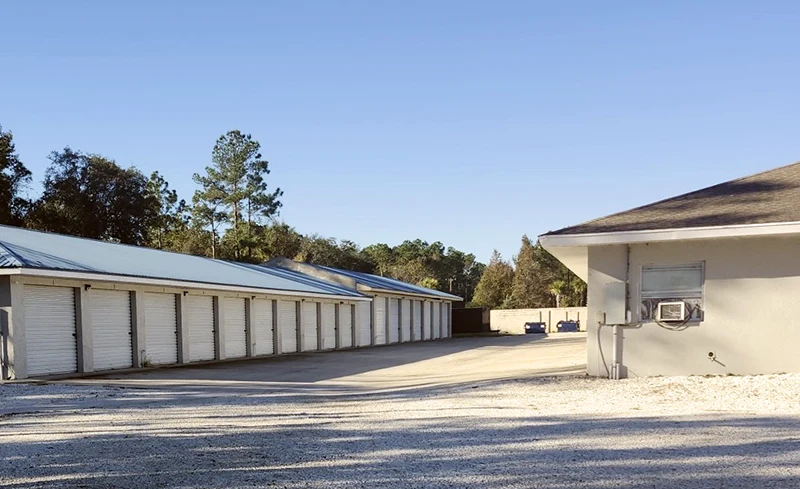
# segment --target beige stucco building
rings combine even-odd
[[[587,372],[594,376],[623,377],[700,374],[752,374],[800,372],[800,356],[795,352],[800,342],[800,164],[794,164],[543,235],[541,244],[588,283],[588,309],[586,325],[588,332]]]

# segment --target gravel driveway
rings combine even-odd
[[[337,352],[284,360],[232,363],[220,366],[156,370],[152,372],[45,385],[21,384],[0,385],[0,487],[212,487],[369,488],[376,487],[637,488],[800,487],[800,375],[634,379],[614,382],[574,375],[581,367],[584,337],[578,335],[533,340],[529,338],[460,339],[420,345],[406,345],[354,352]]]

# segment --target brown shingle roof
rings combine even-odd
[[[667,229],[792,222],[800,222],[800,162],[735,180],[699,190],[548,233],[545,235],[563,235]]]

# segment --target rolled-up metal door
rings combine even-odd
[[[157,293],[144,293],[145,311],[145,359],[153,365],[178,363],[177,317],[177,306],[175,294]]]
[[[399,303],[398,299],[394,298],[389,298],[389,332],[388,343],[395,343],[399,342]]]
[[[250,302],[253,309],[253,323],[252,327],[253,341],[253,349],[254,355],[269,355],[274,353],[273,309],[273,300],[255,299]]]
[[[359,324],[357,325],[358,331],[358,346],[367,346],[371,345],[371,303],[369,302],[363,301],[358,303],[359,312],[358,317]]]
[[[422,307],[422,301],[415,300],[413,306],[413,315],[414,319],[413,324],[413,337],[414,341],[419,341],[423,339],[422,334],[422,322],[423,318]]]
[[[302,302],[303,311],[302,318],[302,351],[313,351],[318,349],[318,323],[317,302]]]
[[[352,304],[339,304],[339,325],[338,329],[339,335],[339,348],[348,348],[353,346],[353,325]]]
[[[133,364],[132,339],[131,306],[130,291],[94,289],[89,292],[92,335],[93,366],[95,371],[123,368],[130,368]]]
[[[406,342],[411,341],[411,301],[406,299],[405,300],[401,299],[400,302],[401,330],[401,341]]]
[[[386,297],[374,297],[373,303],[374,311],[374,325],[373,323],[374,343],[377,345],[386,344]]]
[[[207,296],[196,296],[190,295],[185,297],[186,301],[186,323],[188,328],[189,338],[189,350],[190,361],[197,361],[212,360],[216,358],[214,330],[215,326],[213,297]]]
[[[323,339],[322,349],[328,350],[336,348],[336,317],[335,313],[336,307],[334,303],[324,303],[321,305],[322,311],[321,323],[322,325],[322,341]]]
[[[28,376],[34,376],[77,372],[78,368],[75,296],[74,288],[31,285],[23,285],[23,306],[25,322],[25,333],[27,345],[27,358]]]
[[[279,316],[280,339],[281,343],[280,348],[280,353],[289,353],[298,351],[297,334],[297,302],[293,301],[287,301],[283,300],[278,302]]]
[[[224,307],[225,341],[225,354],[226,358],[240,358],[246,356],[247,341],[246,336],[246,320],[245,299],[241,298],[223,298]]]

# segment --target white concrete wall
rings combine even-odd
[[[631,245],[630,255],[630,280],[628,293],[634,322],[639,323],[640,283],[641,267],[648,264],[669,265],[705,261],[704,306],[703,322],[689,324],[683,331],[669,331],[651,321],[624,328],[621,341],[622,374],[629,377],[663,375],[716,374],[756,374],[800,371],[800,356],[796,352],[800,337],[800,237],[753,237],[748,238]],[[606,366],[611,362],[611,328],[599,326],[604,300],[603,293],[604,283],[625,279],[628,263],[626,246],[590,247],[589,256],[588,371],[590,375],[607,376]],[[714,352],[716,361],[709,360],[708,352]]]
[[[490,326],[492,330],[497,330],[502,333],[515,334],[525,334],[524,324],[527,322],[542,322],[547,323],[547,332],[557,332],[557,321],[566,320],[580,320],[580,326],[583,331],[586,327],[587,308],[583,307],[570,307],[566,308],[551,308],[490,310]]]

